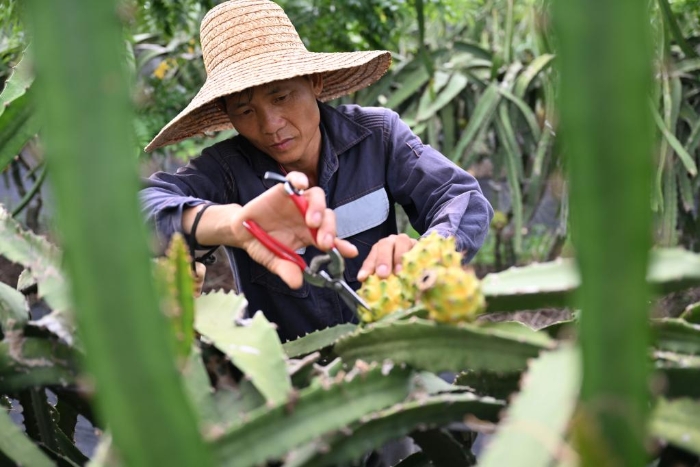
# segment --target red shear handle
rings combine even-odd
[[[305,219],[305,217],[308,206],[308,200],[303,196],[299,194],[294,193],[290,193],[291,198],[294,203]],[[309,228],[312,235],[314,242],[317,242],[317,238],[318,230],[317,228]]]
[[[253,220],[248,220],[243,222],[244,227],[259,241],[269,250],[279,258],[293,262],[303,271],[307,269],[307,265],[305,261],[301,256],[272,237],[266,232]],[[303,202],[307,202],[304,198]]]

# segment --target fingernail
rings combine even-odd
[[[388,266],[381,264],[383,265],[379,265],[376,269],[376,272],[378,276],[386,276],[389,274],[389,270]]]
[[[330,249],[331,248],[333,247],[334,242],[333,237],[334,239],[333,235],[330,234],[326,234],[323,241],[323,246]]]
[[[397,264],[394,269],[394,274],[396,274],[400,273],[402,269],[402,265],[401,264]]]
[[[368,272],[367,271],[362,269],[362,270],[359,271],[357,275],[357,279],[360,281],[364,280],[368,274]]]
[[[312,214],[311,218],[312,226],[316,227],[321,225],[322,215],[321,213],[317,211]]]

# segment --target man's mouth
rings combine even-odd
[[[293,140],[293,138],[285,138],[278,142],[272,144],[270,147],[275,150],[283,150],[288,149],[291,144]]]

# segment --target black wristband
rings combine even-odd
[[[188,242],[190,253],[192,260],[192,269],[194,273],[196,271],[195,262],[198,261],[207,264],[212,264],[215,258],[212,255],[218,247],[213,247],[206,253],[200,257],[195,257],[195,252],[197,244],[196,235],[196,230],[204,212],[214,204],[210,203],[205,203],[203,207],[196,214],[194,219],[189,237],[189,242]]]

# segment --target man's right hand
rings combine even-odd
[[[216,205],[209,207],[200,220],[196,234],[198,243],[202,245],[226,245],[244,249],[253,259],[277,275],[292,288],[299,288],[303,283],[303,275],[299,267],[288,261],[278,258],[248,232],[243,225],[244,220],[254,220],[270,235],[285,245],[295,250],[304,246],[312,244],[325,251],[336,247],[344,257],[355,257],[358,253],[356,247],[349,242],[337,238],[335,214],[325,205],[325,194],[322,189],[315,187],[308,189],[308,179],[304,174],[297,172],[290,172],[287,177],[294,187],[302,191],[308,202],[307,214],[303,217],[289,195],[281,184],[273,187],[243,206],[235,204],[223,205]],[[186,210],[183,214],[183,231],[190,232],[195,215],[201,207],[197,206]],[[310,228],[318,228],[317,238],[312,238]]]

